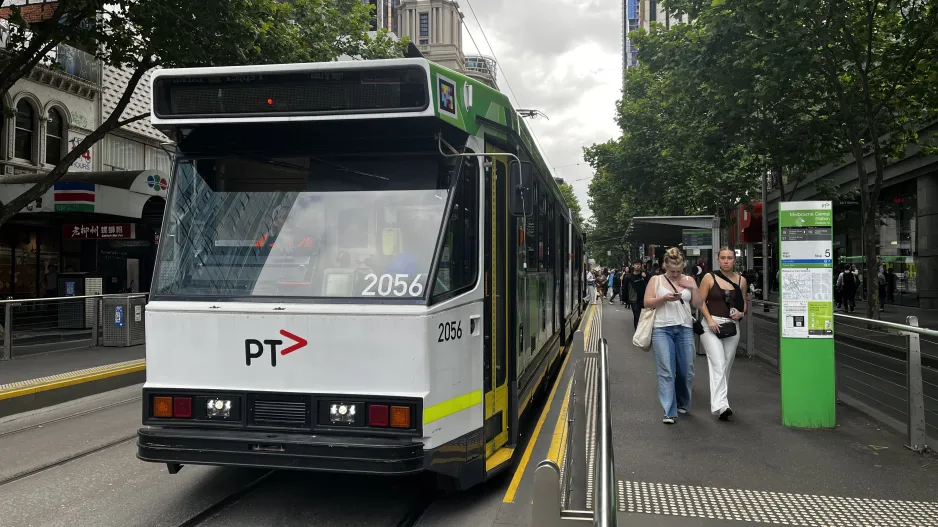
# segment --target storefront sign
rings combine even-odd
[[[74,172],[78,171],[83,172],[93,171],[93,167],[90,147],[89,149],[83,152],[72,164],[69,169],[69,171]],[[74,150],[86,137],[78,134],[73,131],[70,131],[69,146],[70,146],[69,150]]]
[[[63,237],[66,239],[135,239],[135,224],[63,224]]]

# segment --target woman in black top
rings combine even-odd
[[[748,289],[747,280],[734,271],[735,261],[735,251],[723,246],[718,255],[720,270],[704,276],[700,286],[700,294],[706,299],[700,309],[702,326],[704,331],[700,336],[700,340],[707,353],[709,370],[711,405],[711,413],[726,421],[733,412],[728,404],[728,381],[740,336],[738,321],[742,319],[748,310],[748,297],[744,292]]]

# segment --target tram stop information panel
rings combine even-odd
[[[832,203],[828,201],[804,201],[800,202],[782,202],[779,209],[780,269],[780,352],[779,357],[781,377],[782,421],[785,426],[804,428],[827,428],[836,426],[836,395],[834,345],[833,290]]]

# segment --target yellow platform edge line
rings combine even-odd
[[[560,384],[559,380],[563,378],[564,372],[570,356],[569,353],[565,358],[559,373],[557,382],[555,382],[543,409],[530,439],[503,499],[503,503],[513,503],[521,480],[529,462],[535,445],[551,408],[557,389]]]
[[[591,305],[588,313],[584,330],[584,347],[588,346],[590,337],[592,323],[596,309],[596,305]]]
[[[71,386],[137,372],[146,370],[145,359],[139,364],[127,365],[117,368],[91,373],[77,375],[28,387],[20,388],[4,392],[0,392],[0,400],[9,399],[67,387]]]
[[[568,422],[568,413],[569,395],[572,388],[573,377],[569,381],[563,397],[563,400],[557,422],[555,426],[551,443],[548,452],[547,458],[560,466],[562,462],[563,455],[566,449]]]

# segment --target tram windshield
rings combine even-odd
[[[153,290],[155,294],[221,298],[257,297],[424,298],[451,185],[459,159],[428,155],[424,156],[332,157],[248,157],[184,158],[178,161],[167,211],[167,226],[161,241]]]

